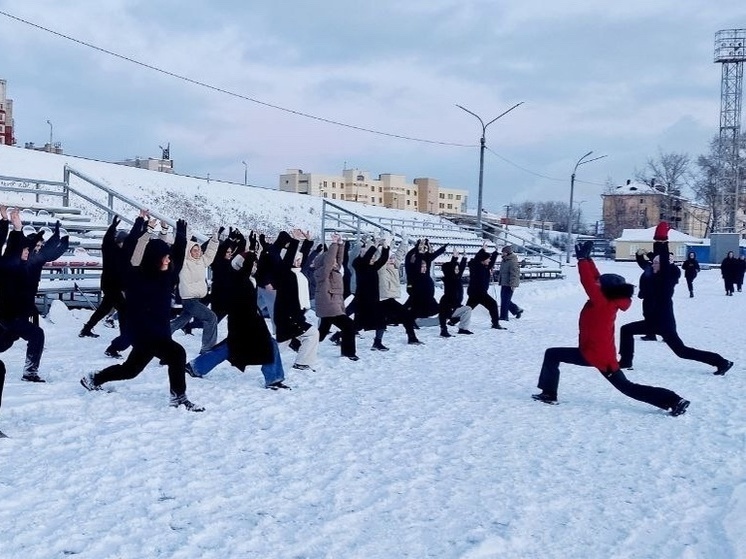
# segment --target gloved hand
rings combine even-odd
[[[224,226],[220,226],[217,233],[218,238],[220,238],[225,230],[225,228]]]
[[[112,227],[116,230],[121,221],[118,216],[119,215],[114,215],[111,223]]]
[[[593,240],[588,240],[581,243],[577,243],[575,246],[575,252],[577,260],[586,259],[590,259],[590,255],[593,248]]]
[[[56,235],[60,235],[59,234],[61,223],[58,219],[55,224],[54,230],[54,234]]]
[[[256,251],[257,247],[257,237],[254,231],[252,230],[249,235],[249,251],[253,252]]]
[[[636,255],[639,256],[645,256],[646,252],[647,251],[643,248],[639,248],[636,252]]]
[[[184,219],[179,219],[176,223],[176,237],[180,237],[186,239],[187,229],[187,223]]]
[[[656,241],[668,241],[668,234],[670,227],[668,223],[664,221],[661,221],[656,228],[653,239]]]

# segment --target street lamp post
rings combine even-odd
[[[50,129],[49,140],[50,151],[52,150],[53,144],[53,125],[51,121],[46,119],[46,123],[49,125]]]
[[[247,186],[248,184],[248,167],[246,162],[245,161],[241,161],[244,166],[244,185]]]
[[[577,161],[571,176],[570,195],[568,216],[567,225],[567,232],[568,236],[567,240],[566,263],[569,264],[571,251],[572,239],[572,214],[574,190],[574,185],[577,169],[580,165],[592,162],[600,159],[606,157],[606,155],[599,156],[592,159],[587,159],[594,151],[589,151]]]
[[[483,120],[475,113],[458,104],[456,106],[478,119],[482,127],[482,134],[480,140],[480,162],[479,171],[478,194],[477,221],[476,226],[481,237],[482,229],[482,211],[483,189],[483,184],[484,154],[486,143],[486,130],[488,126],[522,104],[524,103],[522,102],[516,104],[504,112],[485,124]]]

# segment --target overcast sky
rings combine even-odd
[[[623,3],[594,0],[488,0],[328,1],[81,0],[72,3],[53,0],[0,0],[0,77],[8,81],[8,96],[13,99],[17,142],[46,143],[51,131],[67,153],[105,160],[160,156],[159,146],[170,142],[176,172],[243,182],[245,160],[250,184],[275,187],[286,168],[338,175],[345,166],[371,172],[435,178],[445,187],[469,189],[471,207],[476,207],[481,127],[478,120],[455,106],[461,104],[488,121],[520,102],[525,103],[487,128],[483,207],[502,214],[505,204],[526,200],[568,200],[573,165],[588,151],[608,157],[578,168],[575,198],[589,219],[598,219],[601,192],[607,179],[620,185],[660,151],[703,154],[719,126],[721,66],[713,62],[714,36],[719,29],[746,28],[746,4],[741,0],[629,0]],[[206,87],[148,68],[56,35],[51,31],[212,87]],[[299,116],[265,104],[388,134],[375,134]],[[8,13],[49,31],[10,18]],[[400,139],[393,136],[417,138],[437,143]]]

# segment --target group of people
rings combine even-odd
[[[142,209],[129,231],[118,229],[122,221],[115,215],[102,240],[101,302],[80,330],[79,337],[98,337],[93,328],[115,312],[120,331],[104,351],[106,356],[120,361],[79,380],[88,391],[101,390],[106,383],[135,378],[154,357],[169,370],[170,405],[197,412],[204,410],[186,396],[186,376],[203,377],[224,360],[241,370],[250,365],[260,365],[267,389],[288,389],[280,353],[281,343],[295,351],[293,370],[311,370],[316,366],[318,345],[336,328],[330,339],[339,346],[341,356],[356,362],[359,358],[356,346],[359,331],[374,331],[372,351],[389,351],[382,338],[389,326],[402,325],[409,345],[419,345],[417,319],[437,316],[442,338],[452,337],[448,326],[457,326],[456,334],[469,335],[472,310],[482,304],[490,314],[492,328],[505,329],[499,322],[524,313],[512,299],[520,279],[519,262],[510,245],[503,247],[500,266],[500,306],[489,291],[499,252],[484,245],[470,261],[457,248],[442,265],[444,294],[436,301],[432,265],[447,249],[447,244],[433,251],[428,239],[418,239],[411,248],[405,236],[394,250],[391,236],[346,238],[332,234],[330,245],[315,244],[308,231],[281,231],[273,241],[251,231],[247,238],[237,229],[219,229],[203,244],[188,233],[186,221],[178,220],[174,231]],[[42,233],[24,234],[19,211],[0,208],[0,250],[8,242],[0,260],[0,353],[22,338],[28,342],[23,379],[32,382],[45,382],[37,373],[44,345],[44,331],[39,325],[35,299],[43,265],[60,257],[68,249],[69,237],[59,238],[59,222],[51,238],[44,241]],[[185,349],[171,336],[178,330],[202,329],[200,353],[188,361]],[[218,324],[227,317],[227,337],[218,342]],[[401,302],[401,267],[406,271],[406,300]],[[0,402],[6,367],[0,360]],[[464,302],[464,271],[468,267],[470,273]],[[306,314],[313,308],[318,324]]]
[[[23,380],[29,382],[44,382],[38,373],[45,340],[44,331],[39,325],[39,317],[35,302],[43,266],[48,262],[55,260],[67,251],[69,242],[68,236],[60,236],[60,224],[58,220],[49,239],[44,239],[43,232],[24,233],[19,210],[0,205],[0,250],[5,249],[0,256],[0,353],[4,352],[20,339],[27,342],[26,353],[22,376]],[[6,371],[4,363],[0,359],[0,405],[1,403]]]
[[[618,274],[600,274],[590,256],[593,245],[592,240],[575,246],[581,283],[589,298],[580,314],[578,347],[557,347],[546,349],[538,383],[541,392],[532,396],[535,400],[556,405],[560,371],[559,364],[563,362],[581,366],[596,367],[616,389],[630,397],[669,411],[673,417],[685,413],[690,402],[669,389],[636,384],[627,379],[622,369],[632,370],[634,351],[634,336],[644,334],[644,339],[657,339],[658,334],[679,358],[702,362],[716,368],[713,374],[722,376],[733,366],[733,362],[716,353],[687,347],[677,333],[672,300],[681,271],[670,259],[668,243],[669,224],[661,222],[655,230],[654,249],[648,262],[644,251],[638,252],[637,259],[643,270],[639,283],[639,296],[642,300],[643,320],[623,325],[620,330],[620,349],[618,357],[615,342],[615,321],[618,310],[625,311],[631,307],[634,287]],[[685,267],[685,274],[691,274],[693,255],[689,255],[690,266]],[[688,278],[689,295],[693,297],[693,286]]]
[[[427,239],[417,239],[411,248],[406,237],[392,250],[392,236],[345,238],[332,234],[330,245],[315,244],[308,231],[281,231],[273,241],[252,231],[246,236],[237,229],[218,229],[204,244],[188,234],[186,221],[178,220],[174,231],[142,210],[129,231],[118,230],[120,219],[115,216],[102,241],[101,303],[80,331],[80,337],[98,337],[93,328],[112,311],[117,313],[120,331],[105,350],[106,356],[122,360],[122,351],[132,348],[125,359],[79,380],[88,391],[100,390],[108,382],[135,378],[156,357],[168,370],[171,406],[198,412],[205,410],[186,396],[186,376],[203,377],[224,360],[241,370],[250,365],[260,365],[267,389],[287,389],[279,344],[285,344],[295,352],[293,370],[312,370],[316,366],[318,346],[335,329],[329,340],[339,346],[341,356],[357,362],[357,334],[362,331],[374,331],[372,351],[388,351],[383,338],[389,326],[402,325],[409,345],[420,345],[417,319],[437,316],[441,338],[452,338],[448,326],[457,326],[456,334],[470,335],[472,311],[481,304],[488,311],[493,329],[504,330],[500,322],[524,313],[512,298],[520,282],[520,264],[510,244],[491,252],[485,243],[470,260],[456,248],[442,264],[443,295],[436,301],[432,265],[448,248],[446,244],[434,250]],[[677,356],[713,365],[721,376],[734,364],[718,354],[687,347],[677,334],[671,297],[681,272],[670,260],[665,223],[657,228],[653,254],[637,257],[642,269],[639,296],[643,301],[643,320],[622,326],[619,359],[613,337],[616,312],[630,308],[634,287],[616,274],[600,274],[590,257],[591,243],[576,245],[580,280],[589,298],[581,313],[578,348],[548,348],[544,357],[535,400],[556,404],[560,362],[597,367],[621,393],[681,415],[690,403],[670,390],[631,383],[621,370],[632,368],[635,335],[654,340],[659,334]],[[40,233],[25,235],[19,212],[0,206],[0,248],[7,243],[0,259],[0,353],[22,338],[28,342],[22,380],[44,382],[37,372],[45,340],[34,301],[43,265],[60,257],[68,249],[69,239],[59,235],[59,222],[48,240]],[[188,361],[185,349],[171,335],[178,330],[202,329],[200,353]],[[692,254],[683,267],[691,296],[698,266]],[[499,255],[500,305],[489,293]],[[227,337],[218,342],[218,324],[227,317]],[[406,300],[401,302],[401,267],[406,272]],[[6,368],[0,360],[0,403]],[[307,313],[313,308],[317,323]],[[468,283],[462,277],[468,267]],[[173,307],[182,308],[175,317]]]

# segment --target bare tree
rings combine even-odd
[[[659,149],[657,158],[648,158],[645,169],[641,171],[636,171],[635,178],[650,185],[663,184],[663,192],[677,196],[686,188],[692,188],[694,181],[694,174],[692,170],[692,162],[689,154],[679,153],[665,153]]]

